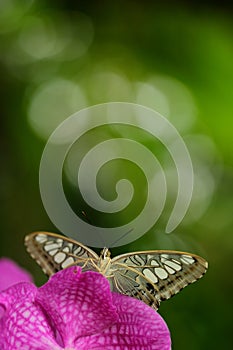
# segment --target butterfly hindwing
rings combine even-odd
[[[131,267],[125,266],[125,264],[113,264],[114,273],[112,279],[112,290],[127,295],[134,297],[143,301],[147,304],[151,306],[156,309],[158,309],[160,303],[158,297],[157,299],[155,291],[157,287],[142,275],[140,271],[136,269]]]
[[[87,247],[73,240],[63,236],[47,232],[36,232],[29,235],[25,237],[25,244],[29,253],[37,262],[41,267],[46,274],[50,276],[56,272],[61,270],[71,265],[76,265],[81,266],[85,270],[95,270],[95,265],[99,258],[97,254],[93,251]]]
[[[162,250],[145,251],[123,254],[110,259],[109,255],[105,255],[102,253],[100,257],[91,249],[80,243],[66,237],[52,233],[44,232],[36,232],[29,235],[25,238],[25,242],[27,249],[30,254],[42,268],[47,275],[51,275],[60,270],[72,265],[76,265],[81,267],[83,271],[90,270],[99,272],[109,279],[113,291],[134,297],[143,301],[157,310],[161,301],[168,299],[177,293],[187,285],[194,282],[203,276],[207,269],[208,265],[204,259],[194,254],[182,252]],[[108,254],[108,248],[103,249]]]
[[[158,308],[160,301],[168,299],[179,292],[182,289],[189,284],[194,282],[203,276],[207,269],[207,262],[202,258],[196,255],[184,252],[170,251],[148,251],[144,252],[139,252],[120,255],[112,259],[112,268],[118,272],[114,274],[113,283],[116,290],[119,289],[121,293],[131,295],[144,301],[155,308]]]

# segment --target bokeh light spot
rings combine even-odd
[[[193,124],[195,120],[196,116],[196,111],[197,109],[192,95],[188,88],[182,83],[173,77],[167,76],[157,75],[159,76],[153,76],[151,77],[143,83],[136,85],[136,99],[138,103],[143,104],[159,112],[171,121],[179,131],[185,131],[189,129]]]
[[[21,25],[21,21],[26,12],[29,10],[32,5],[34,1],[35,0],[23,0],[25,1],[17,0],[1,0],[0,3],[0,31],[1,33],[5,33],[10,32],[16,29]]]
[[[47,18],[43,18],[32,16],[27,18],[27,20],[23,27],[19,36],[18,42],[20,47],[24,52],[30,56],[35,59],[41,59],[49,57],[58,54],[64,48],[65,44],[65,40],[59,39],[57,36],[56,30],[54,26],[52,21]]]
[[[100,72],[93,73],[89,79],[87,88],[90,94],[90,97],[94,103],[100,103],[112,101],[130,101],[132,98],[132,88],[130,83],[125,76],[120,73],[112,71],[98,71]]]
[[[147,106],[157,111],[168,119],[169,119],[170,112],[169,103],[168,99],[164,93],[155,86],[152,85],[147,83],[137,83],[136,86],[136,101],[138,104],[142,104]]]
[[[34,60],[47,59],[53,56],[53,59],[64,60],[71,60],[84,55],[87,51],[93,39],[94,33],[94,29],[91,20],[86,16],[84,14],[78,13],[73,14],[72,18],[68,18],[58,12],[50,15],[49,14],[41,16],[28,16],[24,22],[18,38],[18,49],[22,51],[27,57],[27,61]]]
[[[42,138],[46,140],[59,124],[71,114],[85,107],[87,104],[85,95],[79,85],[71,81],[57,78],[57,79],[41,85],[35,92],[30,101],[28,109],[28,121],[33,130]]]

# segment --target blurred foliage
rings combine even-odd
[[[171,330],[174,350],[191,349],[230,349],[233,345],[231,337],[232,319],[232,270],[233,238],[232,233],[233,213],[233,146],[233,87],[233,32],[232,9],[222,2],[200,2],[119,1],[115,3],[109,1],[87,2],[12,0],[0,2],[0,24],[1,128],[1,182],[0,186],[1,210],[1,234],[0,255],[8,256],[17,261],[33,273],[38,284],[46,278],[27,255],[23,246],[24,235],[35,230],[58,231],[49,220],[41,202],[38,181],[38,174],[40,159],[47,138],[59,123],[77,110],[93,104],[111,101],[124,101],[140,103],[155,109],[171,120],[183,137],[190,151],[196,178],[193,203],[184,221],[170,236],[163,234],[164,223],[167,218],[166,213],[150,232],[128,246],[113,249],[114,254],[136,249],[172,249],[192,251],[204,256],[210,262],[210,268],[204,279],[183,291],[172,300],[161,305],[161,311]],[[153,142],[140,136],[151,148],[156,147]],[[172,180],[174,171],[168,167],[168,178]],[[166,156],[161,150],[161,161],[166,162]],[[91,212],[92,220],[100,220]],[[69,192],[72,204],[72,185]],[[139,173],[137,183],[141,183]],[[77,207],[80,213],[83,208]]]

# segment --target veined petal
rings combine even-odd
[[[110,292],[109,281],[99,273],[89,271],[82,273],[80,268],[73,266],[57,273],[42,287],[38,289],[31,283],[20,283],[13,286],[0,293],[0,307],[3,307],[0,322],[0,350],[65,350],[104,350],[170,350],[171,344],[169,331],[164,321],[158,313],[142,302],[133,298]]]
[[[108,350],[171,350],[171,343],[170,334],[167,325],[159,314],[154,310],[142,302],[133,298],[114,293],[113,296],[113,302],[117,309],[119,317],[118,321],[113,325],[103,331],[102,333],[91,335],[87,337],[78,339],[75,345],[75,349],[86,350],[99,350],[103,349]]]
[[[14,350],[18,349],[29,350],[58,350],[63,349],[56,343],[54,332],[46,315],[40,306],[35,303],[35,298],[37,293],[37,289],[33,284],[27,283],[20,283],[9,288],[0,294],[0,303],[4,308],[5,312],[1,320],[1,350]]]
[[[52,276],[48,282],[38,290],[37,300],[44,309],[54,323],[63,340],[64,345],[67,349],[73,347],[77,338],[101,332],[116,322],[118,318],[116,308],[112,302],[112,297],[108,280],[98,273],[89,271],[82,274],[79,267],[74,266],[59,272]]]

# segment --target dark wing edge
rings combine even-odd
[[[65,236],[59,235],[59,234],[41,231],[37,231],[30,234],[25,237],[25,242],[26,250],[30,255],[38,264],[46,275],[50,276],[64,268],[69,266],[76,265],[89,269],[87,265],[92,261],[97,262],[99,258],[97,254],[92,250],[84,245],[76,241]],[[64,259],[62,260],[62,255],[63,253]]]
[[[155,251],[144,251],[122,254],[112,259],[112,264],[120,271],[121,277],[116,274],[115,283],[117,289],[120,280],[125,286],[119,289],[126,288],[131,289],[128,294],[132,293],[133,296],[144,301],[149,305],[157,309],[161,301],[168,299],[172,297],[189,284],[193,283],[202,277],[206,273],[208,266],[207,261],[201,257],[195,254],[184,252],[164,250],[159,250]]]

